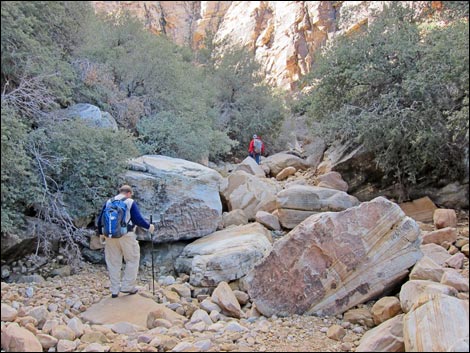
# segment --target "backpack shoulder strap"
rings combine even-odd
[[[135,201],[131,198],[123,198],[122,201],[126,204],[127,208],[125,217],[127,221],[127,222],[125,223],[130,224],[131,222],[131,209],[134,202]],[[129,217],[128,221],[127,218],[127,217]]]
[[[121,201],[125,202],[127,199],[126,197],[122,198],[119,198],[118,200],[117,196],[111,198],[107,201],[112,202],[117,201]]]

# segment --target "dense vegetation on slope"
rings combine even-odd
[[[311,75],[305,80],[315,88],[299,102],[296,109],[307,114],[311,119],[321,122],[323,133],[330,143],[337,140],[361,142],[375,155],[377,163],[391,182],[396,182],[405,187],[424,180],[435,183],[441,179],[452,181],[465,177],[465,162],[468,158],[469,49],[468,3],[458,2],[449,2],[448,9],[437,14],[424,14],[420,18],[410,9],[394,3],[388,6],[360,33],[338,37],[321,54],[317,59]]]
[[[96,16],[89,2],[47,1],[24,2],[10,1],[1,3],[1,53],[2,57],[1,80],[2,165],[1,180],[2,219],[1,233],[12,232],[23,223],[25,215],[31,215],[61,226],[65,231],[56,238],[73,247],[73,239],[80,236],[77,220],[95,210],[116,188],[129,158],[145,153],[160,154],[197,161],[207,158],[214,160],[246,154],[246,146],[253,132],[274,139],[284,116],[281,100],[274,96],[272,89],[263,84],[259,66],[245,49],[235,48],[222,56],[206,47],[203,55],[172,43],[164,37],[148,33],[140,22],[126,13],[115,16]],[[93,128],[82,121],[70,121],[60,110],[76,103],[90,103],[111,114],[118,122],[119,131]],[[46,233],[38,235],[42,245],[48,247]]]

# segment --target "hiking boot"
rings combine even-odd
[[[114,293],[110,296],[113,298],[117,298],[119,294],[114,294]]]
[[[120,292],[125,293],[131,295],[135,294],[139,291],[138,290],[137,288],[134,288],[128,291],[122,291]]]

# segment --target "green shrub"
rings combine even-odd
[[[215,56],[213,70],[218,90],[216,98],[216,107],[218,114],[216,125],[222,130],[227,132],[230,138],[239,142],[234,152],[239,156],[247,155],[248,146],[253,134],[261,136],[265,142],[274,141],[278,135],[285,113],[282,97],[274,94],[273,89],[267,85],[263,83],[260,66],[246,48],[233,47],[224,49],[222,56]]]
[[[46,87],[51,91],[58,103],[65,104],[70,101],[72,90],[75,80],[75,75],[69,59],[73,49],[81,39],[81,28],[86,26],[87,18],[93,14],[91,6],[86,2],[50,1],[3,1],[1,5],[1,59],[2,63],[1,74],[1,86],[8,92],[16,88],[22,80],[42,76]]]
[[[47,185],[51,193],[60,193],[71,217],[75,219],[90,216],[98,211],[108,196],[114,193],[126,168],[128,160],[135,157],[137,153],[132,137],[126,132],[93,127],[79,120],[57,122],[44,129],[37,129],[32,135],[32,140],[43,159],[42,172],[47,178]]]
[[[373,21],[365,32],[354,36],[340,37],[318,57],[314,70],[315,90],[298,105],[309,113],[310,119],[322,122],[324,135],[330,142],[336,139],[357,141],[375,153],[377,163],[387,175],[403,185],[425,180],[436,183],[442,178],[456,180],[462,177],[464,153],[468,146],[468,123],[463,117],[468,110],[468,21],[456,22],[446,27],[432,26],[421,30],[414,14],[408,9],[392,3]]]
[[[34,172],[31,158],[27,150],[27,138],[28,128],[11,108],[2,104],[1,113],[1,203],[1,233],[12,231],[24,222],[24,215],[29,207],[33,205],[37,198],[39,189],[38,184],[38,180]]]
[[[146,117],[140,120],[137,129],[139,136],[138,145],[142,154],[160,154],[177,158],[181,158],[198,162],[208,157],[215,158],[228,154],[235,142],[228,139],[226,134],[214,131],[207,121],[195,120],[191,119],[191,116],[176,116],[169,112],[164,112],[152,117]]]

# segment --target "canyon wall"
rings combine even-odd
[[[203,46],[207,39],[226,45],[240,44],[252,50],[265,72],[267,82],[275,86],[290,90],[295,89],[300,78],[311,70],[314,63],[314,56],[317,51],[336,35],[355,31],[372,20],[374,11],[381,9],[386,2],[380,1],[369,2],[363,1],[92,1],[96,12],[118,13],[126,10],[140,18],[148,29],[154,33],[165,35],[178,44],[197,48]],[[421,2],[406,2],[417,7]]]

